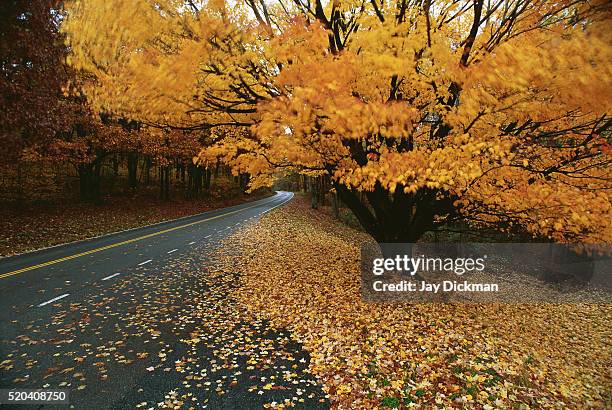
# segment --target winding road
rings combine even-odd
[[[308,354],[281,329],[270,329],[267,323],[249,317],[230,295],[238,282],[241,271],[218,270],[219,258],[232,261],[240,249],[223,249],[221,242],[242,226],[256,222],[260,216],[290,201],[294,194],[278,191],[274,196],[248,203],[11,257],[0,259],[0,388],[68,389],[72,408],[82,409],[175,408],[248,409],[282,405],[300,408],[326,408],[328,404],[316,381],[307,372]],[[19,405],[14,408],[67,408],[67,405]]]

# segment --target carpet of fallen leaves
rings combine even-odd
[[[133,198],[108,198],[103,204],[97,205],[86,203],[73,203],[69,202],[47,206],[33,205],[19,208],[11,207],[0,207],[0,257],[13,255],[58,244],[70,242],[177,218],[237,204],[265,197],[266,193],[255,195],[243,195],[227,199],[211,198],[204,198],[197,200],[174,200],[167,202],[145,196]]]
[[[376,304],[363,302],[360,297],[359,244],[369,237],[337,222],[327,215],[310,210],[303,199],[297,198],[289,204],[265,216],[259,224],[249,226],[233,239],[243,251],[241,258],[230,261],[244,272],[237,296],[257,318],[269,320],[274,327],[289,329],[293,337],[309,351],[311,356],[310,369],[323,385],[334,408],[525,408],[610,408],[612,356],[610,322],[612,311],[611,305],[489,304],[458,305],[442,304]]]

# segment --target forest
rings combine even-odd
[[[271,185],[282,176],[296,174],[325,181],[321,196],[330,193],[350,209],[364,229],[379,242],[416,241],[427,232],[458,221],[560,241],[607,242],[610,238],[610,130],[609,8],[606,2],[452,1],[448,2],[360,3],[249,2],[233,5],[217,2],[136,2],[128,6],[111,2],[8,1],[3,5],[2,80],[3,198],[17,199],[65,185],[64,174],[77,178],[80,200],[100,201],[102,176],[125,174],[125,190],[156,182],[160,198],[169,200],[171,180],[180,182],[185,197],[198,197],[221,170],[243,191]]]
[[[612,174],[612,4],[600,0],[2,0],[0,10],[0,406],[8,389],[56,389],[69,393],[72,407],[88,409],[290,409],[611,409]],[[418,257],[440,267],[417,272]],[[396,256],[414,269],[387,268]],[[425,289],[416,298],[405,289]]]

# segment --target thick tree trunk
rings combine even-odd
[[[166,180],[168,176],[168,175],[166,171],[167,166],[159,166],[159,171],[158,169],[159,175],[159,196],[160,200],[167,200],[166,191]]]
[[[203,189],[208,190],[210,186],[210,180],[211,170],[205,170],[197,165],[190,164],[187,171],[188,180],[187,183],[186,195],[188,198],[195,199],[199,198],[201,193]]]
[[[452,199],[448,198],[438,199],[436,190],[420,190],[415,193],[403,193],[403,187],[398,187],[396,191],[392,194],[377,184],[373,192],[366,192],[363,196],[358,192],[340,184],[334,183],[335,188],[344,204],[351,209],[364,229],[379,243],[415,243],[427,232],[435,228],[437,215],[448,215],[452,210]]]
[[[161,165],[159,168],[159,192],[159,199],[162,200],[164,199],[163,193],[164,187],[164,183],[163,179],[164,179],[163,167]]]
[[[198,197],[198,192],[196,180],[196,175],[197,167],[193,164],[189,164],[187,171],[186,197],[190,199],[194,199]]]

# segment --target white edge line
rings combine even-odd
[[[104,281],[105,281],[117,276],[118,275],[120,275],[120,273],[117,273],[110,275],[101,279]]]
[[[170,254],[178,250],[178,248],[171,250],[166,253]]]
[[[141,266],[146,264],[152,262],[152,259],[148,259],[150,260],[147,260],[138,264],[138,266]]]
[[[262,212],[261,214],[264,214],[271,211],[272,210],[282,205],[283,205],[292,199],[294,195],[293,196],[293,192],[290,197],[286,200],[275,206],[267,210]]]
[[[49,300],[38,305],[37,306],[37,307],[41,307],[54,302],[63,298],[64,298],[70,294],[67,293],[65,294],[64,294]]]
[[[191,245],[195,244],[195,241],[193,241],[188,244]]]

